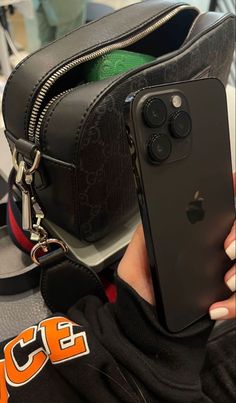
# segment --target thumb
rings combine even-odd
[[[147,252],[143,230],[142,224],[139,224],[136,229],[129,245],[118,267],[118,273],[119,277],[129,284],[140,296],[148,302],[154,304],[155,299],[154,298],[151,275],[149,265]]]

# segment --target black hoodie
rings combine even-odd
[[[39,403],[43,402],[56,403],[75,403],[80,402],[103,403],[128,402],[137,403],[141,402],[156,403],[197,403],[201,402],[230,403],[235,401],[235,383],[233,379],[234,367],[232,353],[234,346],[230,344],[235,336],[235,325],[225,331],[223,337],[218,335],[209,343],[207,352],[206,346],[213,324],[207,317],[180,333],[171,336],[157,321],[154,308],[141,298],[133,289],[120,279],[116,279],[118,296],[115,304],[103,304],[98,298],[91,296],[85,297],[69,310],[67,316],[55,315],[24,331],[15,339],[2,343],[0,350],[0,403]]]

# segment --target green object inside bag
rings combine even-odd
[[[130,70],[151,62],[155,60],[156,58],[152,56],[144,54],[122,50],[115,50],[105,55],[101,56],[96,59],[89,62],[85,64],[85,78],[86,82],[98,81],[126,72]]]

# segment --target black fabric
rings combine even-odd
[[[7,386],[10,397],[8,403],[44,402],[57,403],[75,403],[80,402],[103,403],[137,402],[160,403],[213,403],[233,403],[235,395],[234,382],[232,375],[228,370],[233,365],[228,353],[232,350],[233,338],[235,334],[235,323],[232,324],[230,330],[223,331],[210,341],[201,379],[200,372],[205,357],[207,340],[212,328],[213,324],[209,319],[205,318],[187,330],[177,335],[169,335],[158,322],[152,306],[143,300],[124,282],[117,278],[118,298],[115,304],[105,304],[95,296],[89,296],[82,299],[68,311],[67,318],[55,316],[48,320],[63,321],[63,328],[58,327],[58,332],[64,332],[67,321],[72,320],[73,336],[86,334],[87,344],[87,353],[65,362],[55,364],[52,360],[57,358],[55,353],[57,337],[54,332],[54,347],[46,350],[51,354],[50,359],[43,368],[30,382],[19,387]],[[14,353],[19,365],[24,365],[30,352],[41,347],[45,350],[41,329],[43,325],[41,321],[37,328],[37,336],[34,342],[20,348],[18,343],[14,348]],[[8,366],[7,357],[7,343],[5,343],[5,354],[0,345],[0,368],[2,357],[7,371]],[[216,385],[216,379],[212,371],[216,364],[219,376],[224,373],[224,381]],[[0,387],[4,381],[0,376]]]
[[[236,338],[236,322],[234,318],[232,321],[227,321],[220,325],[218,327],[210,339],[208,344],[207,353],[203,369],[201,374],[203,390],[205,394],[211,397],[214,402],[235,402],[236,398],[236,350],[235,346]]]
[[[146,355],[157,358],[158,365],[163,381],[166,379],[171,379],[180,386],[182,384],[183,389],[189,387],[194,389],[199,387],[199,372],[204,361],[205,353],[204,347],[209,337],[214,324],[207,316],[193,325],[183,331],[176,334],[170,333],[163,328],[156,317],[156,309],[143,300],[135,293],[133,289],[123,282],[122,287],[119,287],[117,302],[113,309],[118,322],[126,335],[135,346]],[[124,316],[127,307],[127,299],[129,302],[129,308]],[[185,358],[191,356],[191,361]],[[139,304],[136,303],[139,298]]]

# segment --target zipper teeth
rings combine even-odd
[[[51,99],[43,110],[38,120],[35,132],[34,140],[37,145],[41,144],[40,143],[40,132],[42,123],[45,116],[47,112],[50,107],[56,100],[72,91],[75,88],[71,88],[71,89],[66,90],[55,96]]]
[[[50,89],[53,84],[62,76],[70,70],[82,63],[89,61],[95,58],[103,55],[111,51],[116,49],[120,49],[128,46],[138,41],[143,38],[156,29],[162,26],[181,11],[181,10],[190,8],[193,9],[193,7],[186,5],[181,5],[176,8],[163,17],[155,23],[147,28],[141,32],[129,38],[119,42],[107,46],[97,51],[95,51],[88,55],[79,58],[73,61],[62,67],[51,76],[42,87],[35,101],[31,114],[28,131],[28,137],[30,141],[35,142],[35,129],[37,122],[38,115],[43,101],[47,93]],[[37,136],[39,136],[39,132],[37,132]]]

